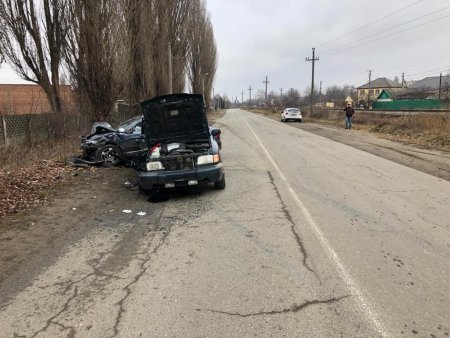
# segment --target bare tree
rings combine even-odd
[[[22,79],[33,82],[41,86],[46,94],[53,112],[62,112],[59,85],[59,77],[62,55],[62,48],[66,35],[63,23],[67,4],[66,0],[43,0],[36,3],[32,0],[0,0],[0,29],[2,33],[0,37],[0,48],[2,56],[11,64],[17,73]]]
[[[352,87],[349,85],[340,86],[336,85],[332,85],[327,88],[324,96],[326,101],[338,102],[342,101],[343,102],[348,96],[352,96],[354,94],[353,91]]]
[[[286,93],[284,96],[284,100],[283,100],[285,107],[299,107],[301,98],[299,91],[295,89],[291,88],[286,92]]]
[[[104,120],[109,117],[114,103],[117,98],[117,86],[115,82],[114,69],[118,46],[117,32],[119,27],[117,2],[113,0],[69,0],[70,4],[67,17],[67,28],[69,35],[65,45],[65,59],[73,84],[78,95],[82,111],[90,114],[94,120]]]
[[[116,69],[117,82],[120,84],[121,93],[128,101],[135,102],[153,96],[155,93],[153,82],[154,82],[154,45],[156,41],[156,23],[157,23],[154,6],[156,1],[136,0],[119,0],[120,10],[123,14],[123,22],[119,36],[121,48],[118,49],[118,60],[120,63]]]
[[[197,0],[191,9],[190,16],[190,20],[191,26],[188,38],[189,43],[188,60],[188,78],[190,83],[191,89],[194,93],[200,93],[204,94],[207,107],[209,107],[210,101],[210,95],[217,67],[217,52],[212,25],[203,0]]]
[[[136,101],[157,95],[168,94],[172,83],[173,92],[182,92],[185,87],[188,24],[190,9],[196,1],[182,0],[152,1],[136,0],[119,0],[123,12],[124,22],[121,37],[125,47],[121,56],[123,71],[121,78],[127,80],[123,88],[123,93],[130,101]],[[170,78],[169,70],[172,66],[172,77]]]

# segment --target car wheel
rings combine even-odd
[[[224,173],[222,176],[222,179],[220,181],[214,182],[214,185],[215,189],[221,190],[225,189],[226,186],[225,175]]]
[[[109,144],[101,147],[97,150],[96,155],[96,160],[103,163],[103,165],[108,166],[116,166],[120,163],[119,150],[113,145]]]

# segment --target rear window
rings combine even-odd
[[[298,109],[288,109],[288,112],[291,113],[298,113],[301,111]]]

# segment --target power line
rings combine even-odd
[[[409,69],[413,69],[414,71],[419,70],[425,69],[429,69],[430,66],[436,65],[437,61],[445,59],[446,60],[444,63],[442,62],[437,63],[440,65],[446,65],[448,64],[449,54],[445,54],[447,55],[442,55],[439,57],[431,59],[424,63],[420,63],[412,64],[405,66],[401,66],[402,70],[404,70],[408,71]],[[386,73],[390,72],[394,72],[398,71],[398,70],[397,66],[396,68],[385,69],[378,71],[381,72]]]
[[[371,43],[377,41],[396,35],[401,33],[415,29],[415,28],[423,26],[427,24],[434,23],[443,19],[450,17],[450,15],[446,15],[420,24],[414,26],[391,34],[385,35],[375,39],[370,40],[360,44],[354,45],[350,47],[343,47],[342,49],[335,51],[332,52],[328,51],[327,53],[323,52],[328,55],[333,54],[334,54],[356,48],[357,47]]]
[[[373,42],[386,38],[405,32],[416,28],[427,24],[433,23],[440,20],[444,19],[450,16],[450,15],[445,15],[447,16],[439,17],[439,18],[422,23],[406,29],[379,37],[380,38],[373,39],[360,44],[354,45],[350,47],[341,47],[341,50],[337,50],[333,52],[332,53],[329,49],[328,52],[323,52],[328,55],[337,53],[358,47]],[[298,62],[293,64],[288,67],[283,68],[284,70],[280,72],[275,73],[274,75],[275,77],[280,76],[280,75],[290,71],[300,64],[300,62]],[[414,68],[414,65],[412,65],[408,68]],[[441,57],[437,59],[441,59],[444,57]],[[402,68],[403,71],[406,68]],[[393,68],[392,71],[396,71]],[[450,8],[450,6],[447,7]]]
[[[365,25],[347,33],[339,36],[329,41],[317,46],[317,47],[321,47],[342,38],[343,37],[347,36],[350,34],[360,30],[368,27],[374,24],[394,15],[407,9],[416,5],[421,2],[423,2],[423,0],[419,0],[407,6],[395,11],[388,14]]]
[[[415,77],[421,75],[421,76],[425,75],[438,73],[442,71],[445,71],[450,69],[450,65],[446,65],[448,66],[442,67],[437,68],[422,72],[416,73],[408,74],[408,76],[413,77]]]
[[[380,31],[379,32],[367,35],[357,40],[351,42],[352,46],[355,43],[362,41],[370,37],[372,37],[391,30],[408,24],[421,19],[435,14],[443,11],[449,8],[450,8],[450,6],[446,6],[446,7],[440,9],[421,16],[415,18],[399,24],[390,27],[384,30]],[[346,47],[339,46],[341,47],[336,47],[328,49],[322,51],[322,54],[326,54],[335,50],[341,49]]]

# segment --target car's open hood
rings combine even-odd
[[[202,95],[194,94],[172,94],[158,97],[142,102],[141,105],[144,117],[144,132],[146,141],[150,146],[161,141],[180,138],[184,139],[197,138],[209,138],[209,129]]]

